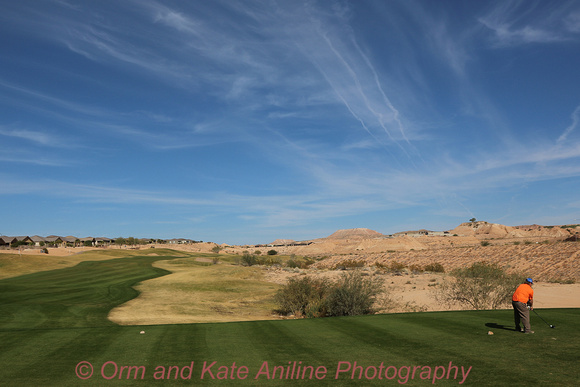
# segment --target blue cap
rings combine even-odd
[[[533,284],[533,279],[531,278],[527,278],[526,281],[527,282],[531,284]]]

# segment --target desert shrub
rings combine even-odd
[[[315,263],[315,260],[311,258],[305,257],[304,257],[302,262],[301,263],[301,268],[305,268],[305,269],[310,267],[311,265]]]
[[[315,261],[314,259],[305,257],[298,258],[294,255],[292,255],[290,259],[286,262],[286,266],[290,268],[297,268],[306,269],[310,267]]]
[[[375,266],[377,270],[384,271],[389,271],[389,269],[388,265],[385,264],[380,262],[375,262]]]
[[[44,254],[49,254],[49,252],[47,248],[42,248],[41,247],[40,252]]]
[[[218,264],[220,260],[219,257],[213,257],[212,259],[212,263],[214,264]]]
[[[215,253],[219,253],[222,249],[222,247],[217,245],[213,247],[212,247],[211,251]]]
[[[389,271],[390,271],[395,273],[403,271],[406,267],[404,264],[397,261],[392,261],[389,266]]]
[[[278,253],[277,251],[272,249],[273,250],[269,250],[267,253],[267,255],[277,255]]]
[[[256,264],[268,266],[272,266],[276,264],[281,264],[281,260],[278,258],[274,258],[270,256],[262,256],[256,257],[255,255],[256,260]]]
[[[364,261],[361,261],[352,259],[348,259],[340,262],[335,265],[334,268],[336,270],[343,270],[355,268],[359,268],[364,266]]]
[[[382,281],[376,277],[364,278],[359,270],[348,273],[344,273],[341,277],[332,287],[327,297],[326,302],[327,312],[329,316],[352,316],[356,315],[369,314],[374,312],[373,306],[377,296],[382,290]]]
[[[299,278],[291,278],[286,285],[282,286],[275,295],[274,299],[278,307],[277,312],[283,314],[293,314],[299,316],[323,317],[326,313],[325,298],[329,289],[329,281],[306,276]]]
[[[300,266],[300,264],[294,260],[292,259],[291,259],[286,262],[286,266],[290,268],[299,268]]]
[[[325,279],[312,278],[308,276],[290,279],[287,284],[280,288],[275,296],[275,301],[278,306],[276,312],[284,314],[292,314],[303,317],[343,316],[367,314],[376,312],[373,308],[378,296],[383,293],[382,281],[376,277],[364,277],[360,271],[344,273],[335,283]]]
[[[566,279],[558,278],[552,278],[547,280],[547,282],[551,283],[568,284],[574,284],[576,283],[575,279],[571,278]]]
[[[255,250],[254,254],[257,255],[261,255],[262,251],[261,253],[261,250]]]
[[[436,299],[441,303],[451,306],[461,304],[477,310],[482,309],[496,309],[505,305],[509,305],[513,292],[521,282],[523,276],[516,274],[508,274],[498,265],[485,262],[473,263],[469,268],[456,269],[450,273],[453,278],[451,281],[447,281],[441,285],[435,295]]]
[[[444,273],[445,271],[445,270],[442,264],[438,263],[430,263],[432,264],[427,264],[424,268],[425,271],[432,272]]]
[[[409,266],[409,270],[413,273],[422,273],[424,270],[424,268],[419,265],[415,264],[411,264],[413,265]]]
[[[241,260],[241,264],[244,266],[252,266],[258,263],[257,257],[255,255],[249,254],[243,254]]]
[[[482,246],[489,246],[490,244],[490,242],[488,241],[481,241],[480,244]]]

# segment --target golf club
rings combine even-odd
[[[537,313],[535,309],[532,309],[541,320],[545,323],[551,328],[555,328],[555,325],[552,325],[547,322]]]

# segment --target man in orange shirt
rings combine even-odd
[[[530,308],[533,311],[533,290],[532,288],[533,282],[532,278],[527,278],[524,283],[520,284],[512,296],[512,305],[514,309],[514,315],[516,331],[521,331],[520,322],[521,321],[524,327],[523,333],[535,333],[531,331],[530,320]]]

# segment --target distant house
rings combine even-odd
[[[103,237],[95,237],[94,240],[95,246],[107,246],[112,244],[113,242],[113,240],[109,238]]]
[[[38,247],[43,245],[47,243],[46,242],[45,238],[37,235],[31,237],[30,238],[34,244],[34,245]]]
[[[4,236],[0,236],[0,246],[10,246],[15,240],[15,238],[13,237]]]
[[[59,236],[51,235],[44,238],[46,244],[48,244],[52,246],[57,246],[64,243],[61,237]]]
[[[21,242],[29,244],[32,244],[33,242],[30,237],[26,236],[17,236],[13,238],[15,238],[15,242]]]
[[[194,241],[189,239],[181,238],[174,238],[176,239],[172,239],[166,240],[167,243],[172,244],[189,244],[194,243]]]
[[[447,231],[432,231],[424,229],[420,229],[422,230],[400,232],[393,234],[394,237],[409,236],[413,237],[426,236],[446,236],[450,233]]]
[[[11,246],[17,242],[21,242],[25,244],[33,244],[33,242],[30,237],[26,236],[11,236],[13,237],[5,236],[0,236],[0,246]]]
[[[71,236],[67,236],[61,238],[63,242],[67,245],[71,245],[76,247],[79,243],[80,245],[80,241],[77,237]]]
[[[91,237],[86,237],[84,238],[80,238],[81,245],[85,246],[89,244],[92,246],[95,246],[95,242],[96,242],[95,238]]]

